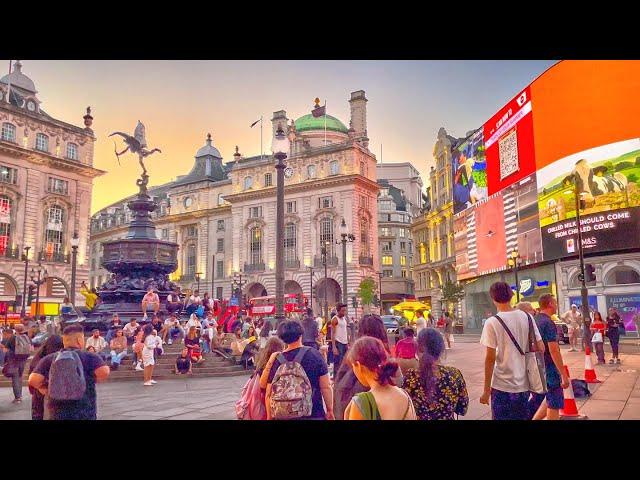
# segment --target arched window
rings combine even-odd
[[[605,281],[605,285],[618,285],[635,284],[640,283],[640,274],[634,269],[630,267],[625,266],[621,266],[615,268],[606,275]]]
[[[66,151],[66,155],[67,159],[74,160],[78,160],[78,147],[76,144],[72,143],[68,143],[67,146]]]
[[[285,227],[284,246],[284,257],[285,263],[293,262],[297,260],[297,228],[295,223],[287,223]]]
[[[361,218],[360,225],[360,241],[361,245],[360,248],[361,252],[360,255],[364,257],[368,257],[370,253],[369,244],[369,229],[368,220],[365,218]]]
[[[262,231],[260,227],[254,227],[250,229],[249,257],[251,265],[257,265],[262,263]]]
[[[47,152],[49,151],[49,138],[47,135],[40,133],[39,132],[36,136],[36,143],[35,148],[40,151]]]
[[[64,233],[65,211],[60,205],[54,205],[48,208],[46,215],[45,242],[45,255],[48,260],[52,260],[54,256],[63,254],[64,250]]]
[[[11,248],[11,215],[12,203],[10,198],[5,195],[0,195],[0,256],[4,255],[7,248]]]
[[[577,273],[573,275],[569,281],[569,288],[572,289],[577,289],[581,288],[582,285],[578,277],[578,273]],[[593,281],[591,282],[587,282],[586,286],[595,286],[597,282]]]
[[[325,242],[327,242],[327,257],[329,258],[333,257],[334,242],[333,223],[333,219],[330,217],[323,217],[320,221],[320,248],[325,245]]]
[[[330,175],[337,175],[339,172],[339,162],[336,160],[330,162]]]
[[[16,126],[10,123],[3,123],[2,125],[1,136],[2,140],[12,142],[16,142]]]
[[[251,188],[253,184],[253,180],[251,176],[248,176],[244,178],[244,190],[250,189]]]

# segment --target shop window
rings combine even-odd
[[[617,267],[608,273],[604,281],[605,285],[617,285],[636,284],[640,283],[640,274],[634,269],[630,267],[623,266],[621,267]]]

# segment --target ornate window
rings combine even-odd
[[[197,248],[195,243],[188,244],[186,249],[185,264],[185,274],[188,276],[194,276],[196,272],[197,252]]]
[[[295,201],[287,201],[285,205],[286,209],[286,213],[292,214],[293,213],[297,213],[297,202]]]
[[[17,170],[8,166],[0,165],[0,182],[2,183],[17,184]]]
[[[225,277],[224,276],[224,261],[219,259],[216,263],[216,278],[220,279]],[[221,298],[221,295],[219,295],[218,298]]]
[[[40,133],[39,132],[36,136],[36,143],[35,148],[40,151],[47,152],[49,152],[49,138],[47,135]]]
[[[217,241],[217,246],[216,253],[224,253],[224,238],[218,238]]]
[[[10,123],[3,123],[2,125],[1,136],[2,140],[12,142],[16,142],[16,126]]]
[[[393,257],[390,255],[383,255],[382,258],[382,265],[393,265]]]
[[[330,175],[335,175],[339,174],[339,162],[336,160],[330,162]]]
[[[361,256],[369,256],[370,249],[369,248],[369,226],[367,218],[361,218],[360,225],[360,241],[361,245],[360,248],[361,252]]]
[[[48,182],[48,192],[56,193],[64,195],[68,195],[68,181],[52,177],[49,177]]]
[[[249,217],[252,218],[262,218],[262,206],[258,206],[260,207],[250,207],[249,210]]]
[[[285,262],[292,262],[297,260],[297,228],[295,223],[287,223],[285,227],[284,244],[284,258]]]
[[[634,269],[630,267],[625,266],[621,266],[615,268],[606,275],[605,281],[605,285],[618,285],[635,284],[640,283],[640,274]]]
[[[218,220],[217,223],[217,231],[224,231],[225,229],[225,221],[223,220]]]
[[[63,253],[64,228],[65,216],[65,211],[60,205],[54,205],[48,208],[46,216],[45,241],[45,253],[47,257]]]
[[[264,185],[265,187],[269,187],[272,186],[272,174],[270,173],[266,173],[264,176]]]
[[[334,242],[333,223],[333,219],[330,217],[323,217],[320,221],[320,247],[324,246],[326,241],[328,242],[327,249],[327,257],[333,257]]]
[[[316,176],[316,165],[314,164],[312,164],[307,166],[307,177],[310,178],[315,178]]]
[[[219,206],[224,204],[225,200],[224,201],[224,196],[222,194],[218,194],[218,204]]]
[[[251,228],[250,232],[249,251],[249,257],[251,265],[257,265],[262,263],[262,229],[258,226]]]
[[[66,155],[67,159],[73,160],[77,160],[79,159],[78,150],[78,146],[74,143],[68,143],[67,146],[66,151]]]
[[[6,252],[6,249],[11,247],[11,213],[12,203],[11,198],[5,195],[0,195],[0,257]]]
[[[248,189],[252,188],[253,184],[253,178],[250,176],[248,176],[244,178],[244,190],[248,190]]]

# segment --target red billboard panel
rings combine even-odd
[[[527,87],[489,120],[483,127],[486,153],[488,194],[492,195],[535,172],[536,168],[533,135],[533,118],[531,92],[529,87]]]

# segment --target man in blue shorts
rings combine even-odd
[[[540,312],[535,318],[536,324],[545,345],[544,358],[546,371],[548,392],[544,394],[537,394],[533,393],[530,402],[530,412],[534,420],[559,420],[559,409],[563,408],[564,400],[563,389],[569,387],[569,379],[565,371],[557,339],[557,328],[551,317],[557,310],[557,302],[554,296],[550,294],[541,295],[539,300]]]

